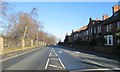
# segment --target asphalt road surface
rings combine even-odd
[[[114,61],[116,60],[109,59],[102,57],[100,57],[96,55],[85,53],[81,51],[73,50],[69,48],[67,48],[60,46],[45,46],[47,47],[43,47],[32,49],[34,50],[30,50],[27,52],[18,53],[14,54],[11,54],[7,56],[3,56],[3,57],[0,61],[0,62],[2,65],[2,70],[67,70],[71,71],[78,70],[110,70],[114,69],[119,70],[120,68],[119,69],[120,62]]]

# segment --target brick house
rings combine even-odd
[[[103,21],[98,19],[94,20],[91,19],[93,18],[89,18],[88,29],[88,39],[90,40],[94,39],[95,35],[101,33],[101,24]]]
[[[77,29],[78,33],[77,31],[78,35],[78,39],[83,40],[87,40],[87,32],[86,34],[87,29],[87,25],[82,27],[78,30]]]
[[[75,41],[79,39],[84,41],[91,40],[95,38],[100,36],[105,38],[106,39],[105,44],[106,45],[115,46],[120,43],[120,39],[117,35],[117,33],[120,33],[120,6],[116,5],[112,7],[113,11],[113,15],[109,17],[107,14],[105,14],[102,16],[102,20],[98,19],[96,20],[92,20],[92,18],[89,18],[89,22],[88,25],[82,27],[76,31],[73,31],[73,29],[71,35],[66,38],[70,40],[68,41],[72,43]]]
[[[106,41],[105,45],[109,45],[116,46],[119,42],[120,44],[120,40],[117,36],[116,33],[120,32],[120,10],[116,9],[119,7],[115,6],[113,8],[113,15],[109,18],[104,21],[103,26],[104,30],[103,33],[104,37],[106,40]],[[115,9],[117,10],[114,10]]]

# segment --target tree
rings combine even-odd
[[[37,37],[39,30],[39,29],[41,26],[40,27],[40,22],[35,19],[33,15],[34,15],[34,12],[30,13],[22,12],[18,12],[20,13],[15,13],[10,16],[9,21],[9,27],[8,31],[9,37],[10,35],[13,39],[17,40],[21,40],[22,42],[22,47],[26,46],[25,45],[25,39],[31,39],[31,43],[33,43],[34,40],[38,41],[37,40],[38,38]],[[32,45],[34,44],[30,44]]]

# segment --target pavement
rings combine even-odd
[[[120,62],[119,62],[115,60],[109,59],[104,57],[100,57],[96,55],[92,54],[84,53],[85,52],[70,49],[66,49],[66,47],[60,46],[47,46],[45,47],[35,48],[30,50],[26,52],[22,52],[6,55],[4,55],[0,61],[0,62],[2,65],[2,70],[66,70],[78,72],[76,71],[81,70],[90,70],[88,71],[93,70],[120,70]]]

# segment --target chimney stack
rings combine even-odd
[[[105,19],[109,18],[108,14],[104,14],[102,17],[103,20],[107,20]]]
[[[120,11],[120,6],[116,5],[115,4],[112,8],[113,10],[113,14],[117,12],[119,9]]]

